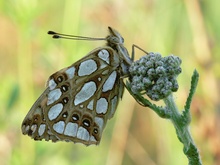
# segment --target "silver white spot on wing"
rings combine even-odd
[[[91,142],[97,142],[95,138],[93,137],[95,136],[91,136],[90,139]]]
[[[81,127],[79,127],[77,134],[77,138],[85,141],[89,141],[90,138],[89,133],[85,128]]]
[[[104,115],[107,111],[108,107],[108,103],[106,99],[105,98],[101,98],[97,100],[96,108],[96,112],[99,114],[103,113]]]
[[[75,72],[75,68],[74,67],[70,67],[70,68],[65,71],[65,72],[68,76],[69,79],[72,79],[74,76]]]
[[[101,50],[98,54],[98,57],[103,60],[109,64],[109,52],[106,50],[105,49]]]
[[[80,64],[78,72],[78,75],[81,76],[89,75],[97,70],[97,65],[95,61],[91,59],[84,61]]]
[[[89,110],[93,110],[93,108],[94,100],[91,100],[87,106],[87,107]]]
[[[66,118],[67,116],[66,112],[65,114],[64,112],[62,115],[63,118]]]
[[[30,127],[28,124],[25,128],[25,132],[28,132]]]
[[[75,137],[77,133],[78,128],[78,124],[70,122],[68,122],[68,124],[66,126],[64,133],[65,135]]]
[[[54,80],[55,79],[50,79],[48,83],[48,86],[50,90],[53,90],[57,85]]]
[[[59,104],[57,104],[51,107],[48,113],[48,116],[49,120],[52,120],[57,118],[61,112],[63,108],[63,106],[60,102]]]
[[[48,93],[48,96],[47,105],[49,105],[53,103],[59,99],[62,94],[62,93],[60,89],[56,89],[51,91]]]
[[[103,125],[104,123],[103,119],[99,117],[95,117],[95,122],[99,127],[101,131],[103,129]]]
[[[65,122],[64,121],[60,121],[58,122],[53,125],[53,129],[58,133],[62,134],[64,130],[65,124]]]
[[[38,132],[39,136],[42,136],[45,131],[46,125],[45,124],[41,124],[39,127]]]
[[[117,74],[116,71],[113,71],[109,76],[107,80],[105,82],[103,86],[103,87],[102,91],[105,92],[111,90],[112,90],[113,87],[115,83]]]
[[[100,65],[99,69],[102,69],[107,67],[109,65],[105,63],[106,62],[100,61]]]
[[[32,134],[35,133],[37,126],[38,125],[34,124],[31,126]]]
[[[97,88],[96,89],[96,85],[95,82],[91,81],[86,83],[85,83],[80,91],[76,94],[74,102],[74,105],[77,105],[87,100],[93,96]]]

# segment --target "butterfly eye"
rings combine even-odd
[[[79,116],[77,114],[73,114],[72,118],[74,121],[78,121],[79,120]]]
[[[90,121],[88,119],[84,119],[86,120],[83,120],[83,125],[86,127],[90,127]]]

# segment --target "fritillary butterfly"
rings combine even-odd
[[[84,57],[70,66],[55,73],[50,76],[47,83],[46,89],[34,104],[26,116],[22,124],[22,133],[28,135],[35,140],[40,140],[44,139],[48,142],[50,140],[54,142],[59,141],[64,141],[78,143],[82,143],[86,145],[99,144],[102,136],[102,133],[108,120],[112,118],[114,114],[119,101],[122,97],[124,88],[123,80],[128,74],[128,69],[132,62],[134,57],[130,58],[126,48],[124,47],[123,43],[124,41],[122,37],[117,31],[110,27],[109,28],[109,35],[104,39],[107,41],[107,45],[93,50]],[[66,38],[77,37],[73,36],[50,32],[56,38]],[[93,39],[95,38],[83,37],[78,37],[77,39],[87,40],[85,39]]]

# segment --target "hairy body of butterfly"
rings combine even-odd
[[[40,140],[44,139],[47,141],[52,140],[53,142],[60,141],[66,141],[79,142],[86,145],[95,144],[99,144],[103,131],[108,119],[112,118],[114,114],[120,98],[122,98],[124,86],[122,77],[128,75],[128,69],[133,60],[130,58],[126,49],[123,45],[123,39],[117,31],[109,27],[109,36],[106,37],[107,45],[93,50],[86,56],[70,66],[59,71],[50,76],[47,85],[46,89],[34,104],[25,118],[22,124],[22,133],[27,134],[35,140]]]

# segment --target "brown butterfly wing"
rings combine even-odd
[[[104,47],[95,49],[86,56],[69,67],[63,69],[51,75],[48,81],[47,88],[35,103],[27,115],[22,124],[22,130],[23,134],[27,134],[36,140],[51,140],[55,142],[59,140],[65,141],[80,142],[86,145],[95,144],[99,144],[102,134],[104,128],[108,119],[110,119],[114,114],[119,100],[122,96],[124,87],[123,84],[122,79],[120,79],[122,69],[120,64],[120,60],[117,52],[110,47]]]

